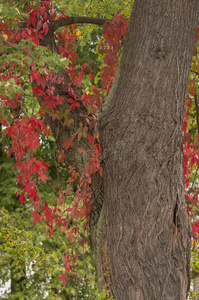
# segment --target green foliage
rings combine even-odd
[[[198,242],[194,250],[192,250],[191,264],[192,276],[194,278],[198,276],[199,276],[199,245]]]
[[[190,289],[189,298],[191,300],[198,300],[199,299],[199,295],[198,291],[193,291],[192,288]]]
[[[0,250],[1,254],[0,267],[0,277],[2,286],[9,280],[11,268],[14,275],[15,280],[19,280],[23,275],[23,266],[25,263],[26,274],[27,278],[25,287],[18,283],[16,292],[9,294],[13,299],[18,299],[19,293],[21,297],[27,297],[35,299],[44,299],[47,294],[49,299],[72,299],[76,299],[76,295],[80,299],[90,299],[89,297],[97,296],[99,292],[96,286],[95,274],[90,255],[88,245],[83,248],[84,254],[77,247],[73,250],[81,256],[78,266],[74,265],[74,269],[78,269],[78,277],[68,280],[66,287],[63,287],[59,278],[59,273],[64,272],[63,257],[65,251],[68,247],[69,242],[64,237],[65,235],[58,231],[55,234],[56,237],[49,238],[45,232],[45,224],[41,223],[35,227],[32,222],[30,211],[26,208],[17,211],[12,214],[2,208],[0,211]]]
[[[90,16],[108,18],[112,18],[115,13],[122,9],[123,12],[127,18],[129,17],[131,10],[133,2],[132,0],[128,0],[124,1],[120,0],[115,0],[111,1],[107,0],[95,0],[91,1],[89,0],[81,1],[77,0],[73,1],[65,0],[56,1],[54,0],[53,3],[57,5],[56,6],[57,10],[62,11],[60,10],[64,9],[67,16],[73,16],[75,11],[75,15]]]

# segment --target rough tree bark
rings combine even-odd
[[[118,74],[109,98],[106,101],[99,126],[103,157],[104,203],[100,219],[98,223],[98,266],[104,274],[103,266],[108,264],[110,268],[110,289],[115,300],[185,300],[189,287],[190,239],[190,228],[184,196],[182,157],[183,144],[182,137],[183,115],[188,81],[194,44],[199,23],[199,0],[135,0],[128,30],[128,37],[126,41]]]

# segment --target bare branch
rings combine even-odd
[[[86,24],[87,23],[99,25],[103,25],[107,20],[108,19],[101,18],[89,17],[79,16],[76,16],[72,17],[64,18],[57,20],[51,22],[53,29],[53,31],[57,30],[60,27],[73,24],[78,24],[82,23]]]

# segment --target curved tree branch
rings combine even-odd
[[[76,16],[72,17],[64,18],[57,20],[51,22],[53,30],[54,31],[58,29],[60,27],[68,25],[84,23],[84,24],[89,23],[91,24],[102,25],[107,21],[107,19],[101,18],[89,17],[79,16]]]
[[[75,16],[73,17],[63,18],[58,20],[52,21],[50,22],[49,26],[49,30],[47,34],[45,35],[43,35],[43,41],[41,41],[41,45],[46,47],[52,52],[57,52],[57,50],[54,38],[53,37],[54,32],[60,27],[75,24],[91,24],[102,25],[109,19],[90,17],[79,16]]]

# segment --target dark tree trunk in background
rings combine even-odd
[[[104,204],[98,226],[98,267],[103,275],[109,265],[110,273],[105,280],[110,281],[111,292],[115,300],[185,300],[189,286],[190,242],[190,226],[187,214],[184,193],[182,152],[183,148],[182,132],[184,108],[193,50],[199,21],[199,0],[135,0],[134,6],[128,30],[128,35],[116,81],[103,109],[100,124],[100,134],[103,156]]]
[[[26,289],[26,279],[27,281],[26,274],[25,261],[20,261],[19,265],[17,266],[15,265],[16,261],[15,260],[11,258],[10,266],[11,282],[11,293],[12,295],[18,293],[18,296],[21,292],[24,296]]]

